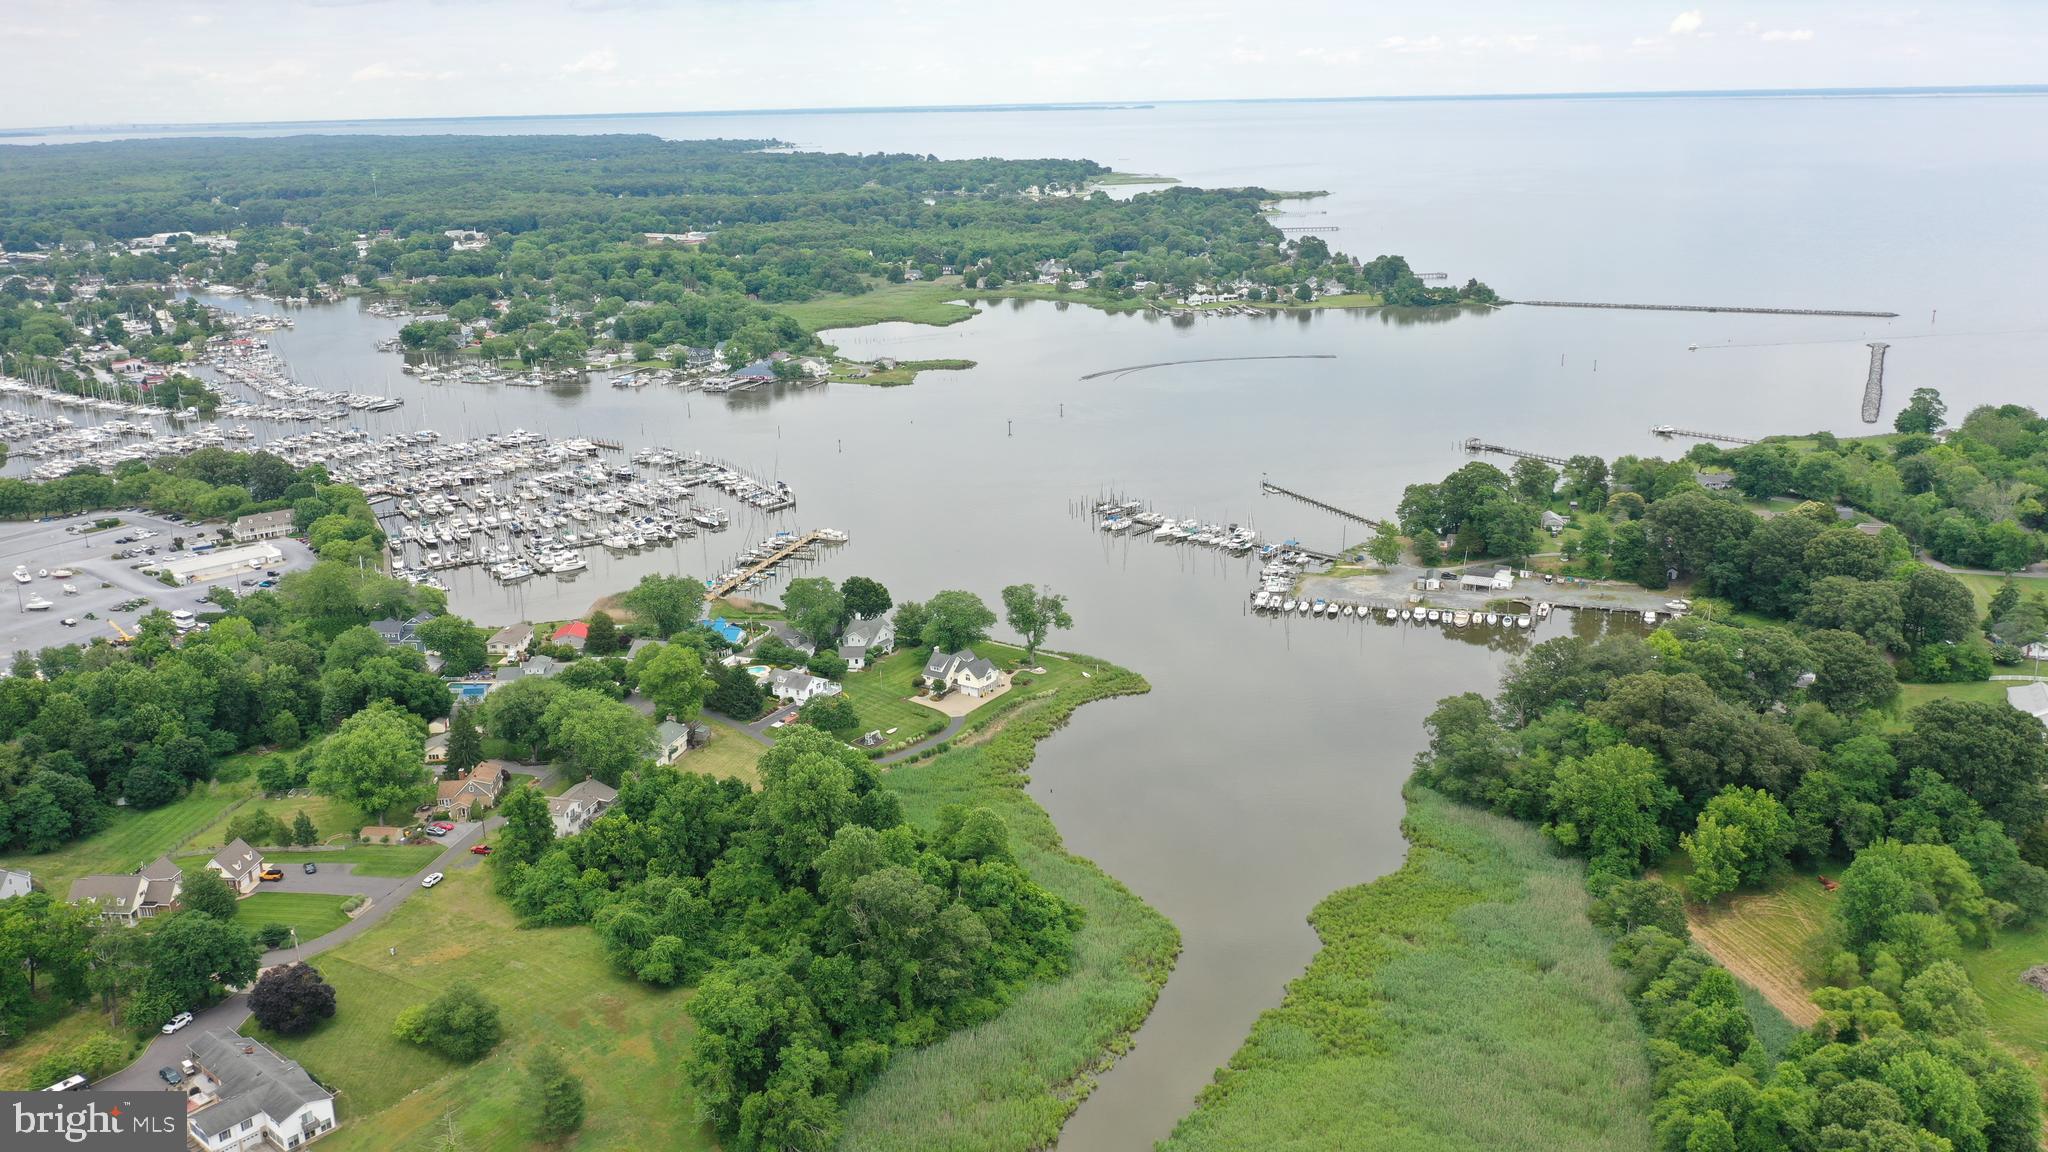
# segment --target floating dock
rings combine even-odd
[[[1871,353],[1861,413],[1862,422],[1873,425],[1878,422],[1882,405],[1884,361],[1888,343],[1873,342],[1868,345]]]
[[[1828,317],[1895,318],[1898,313],[1885,311],[1781,308],[1771,307],[1684,305],[1636,303],[1578,302],[1538,300],[1524,300],[1508,302],[1537,307],[1633,310],[1781,315]]]
[[[727,596],[744,585],[749,580],[764,573],[812,545],[829,539],[822,531],[814,530],[792,539],[766,556],[754,561],[734,574],[707,589],[706,600],[715,600]]]
[[[1267,494],[1276,494],[1286,496],[1322,510],[1378,530],[1384,527],[1382,521],[1345,509],[1267,481],[1261,480],[1261,491]]]
[[[1679,437],[1741,445],[1750,445],[1761,443],[1758,439],[1708,432],[1682,429],[1667,425],[1658,425],[1650,428],[1652,434],[1664,437]]]
[[[1470,454],[1490,453],[1535,460],[1562,468],[1566,466],[1568,462],[1565,458],[1512,448],[1486,442],[1481,437],[1472,437],[1465,440],[1462,444],[1463,449]]]

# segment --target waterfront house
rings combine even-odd
[[[771,635],[785,645],[808,655],[815,654],[815,648],[809,640],[785,620],[771,620],[765,622],[766,634]]]
[[[69,895],[70,903],[92,903],[103,920],[112,920],[131,925],[169,909],[182,893],[182,870],[166,856],[162,856],[136,873],[121,875],[94,875],[81,877],[73,882]]]
[[[572,621],[561,626],[551,635],[550,642],[554,644],[568,647],[578,651],[583,651],[588,635],[588,623],[583,621]]]
[[[32,890],[32,877],[29,871],[0,868],[0,901],[29,894]]]
[[[2015,708],[2032,716],[2038,720],[2048,724],[2048,683],[2036,681],[2008,687],[2006,693],[2009,704]]]
[[[209,861],[207,867],[218,875],[240,896],[247,896],[258,887],[265,860],[260,852],[238,837],[227,845]]]
[[[214,1152],[241,1152],[259,1148],[285,1150],[302,1147],[337,1127],[332,1094],[315,1082],[298,1063],[280,1056],[266,1046],[225,1029],[198,1033],[188,1042],[187,1051],[198,1072],[186,1080],[188,1129],[191,1146]]]
[[[1732,471],[1700,471],[1697,476],[1698,482],[1705,488],[1716,491],[1727,490],[1733,487],[1735,476]]]
[[[1004,685],[1004,677],[992,662],[968,650],[952,653],[935,651],[924,668],[923,676],[926,681],[945,690],[958,690],[977,698],[994,693]]]
[[[768,685],[772,693],[779,699],[792,703],[801,704],[813,698],[838,694],[843,690],[838,683],[812,675],[800,669],[779,669],[772,672],[768,679]]]
[[[524,658],[531,646],[534,635],[534,628],[530,623],[520,622],[506,627],[493,634],[486,642],[487,653],[505,662],[515,662]]]
[[[745,634],[744,630],[730,621],[720,618],[713,618],[707,622],[707,627],[717,634],[729,645],[738,646],[744,640]]]
[[[577,834],[585,830],[616,800],[617,791],[593,778],[587,778],[557,796],[548,798],[548,808],[558,838]]]
[[[289,509],[242,516],[235,521],[232,530],[233,538],[239,542],[250,542],[286,536],[290,534],[294,526],[294,513]]]
[[[388,618],[372,622],[368,625],[388,646],[404,645],[416,648],[420,646],[417,636],[418,627],[433,618],[429,615],[422,614],[403,620]]]
[[[839,655],[846,660],[851,671],[864,669],[869,656],[879,657],[893,651],[895,636],[893,625],[886,617],[856,617],[844,630],[838,648]]]

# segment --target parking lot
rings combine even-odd
[[[116,621],[132,634],[141,616],[154,609],[199,611],[206,592],[223,582],[239,594],[254,590],[241,584],[242,578],[264,579],[260,571],[173,588],[135,569],[137,565],[156,564],[186,553],[174,553],[171,542],[182,536],[189,543],[218,540],[218,524],[178,523],[150,514],[123,511],[95,513],[39,523],[0,524],[0,581],[16,590],[14,611],[8,612],[0,598],[0,672],[10,666],[15,652],[117,637],[109,622]],[[285,557],[272,567],[281,573],[311,565],[311,549],[289,538],[270,541]],[[68,530],[111,518],[121,521],[117,528],[72,534]],[[154,546],[157,554],[116,560],[115,552]],[[8,575],[19,566],[32,576],[25,584]],[[155,535],[116,545],[117,538],[135,537],[142,530]],[[31,610],[28,603],[37,598],[51,603],[47,609]],[[138,600],[148,602],[125,610],[118,606]],[[67,569],[70,576],[53,575]]]

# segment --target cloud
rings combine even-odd
[[[1813,40],[1815,34],[1809,29],[1771,29],[1761,33],[1760,38],[1763,42],[1807,42]]]
[[[433,71],[383,62],[375,62],[356,70],[349,76],[353,83],[372,83],[416,81],[445,81],[458,78],[462,73],[451,71]]]
[[[1698,33],[1705,22],[1701,10],[1695,9],[1682,12],[1673,18],[1668,29],[1669,35],[1688,36]]]
[[[1295,55],[1299,58],[1327,65],[1354,65],[1360,62],[1362,55],[1356,47],[1340,48],[1327,48],[1319,46],[1312,46],[1297,50]]]
[[[618,68],[617,54],[612,49],[596,49],[561,67],[561,71],[567,75],[611,73]]]
[[[1442,49],[1443,43],[1440,37],[1433,35],[1418,40],[1398,35],[1384,39],[1380,44],[1383,49],[1405,54],[1430,54],[1438,52]]]
[[[1628,53],[1635,56],[1656,55],[1669,55],[1672,50],[1672,44],[1665,36],[1637,36],[1630,42]]]

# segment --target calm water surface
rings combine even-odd
[[[2048,325],[2031,280],[2048,248],[2048,102],[2008,97],[1178,106],[1116,111],[814,115],[405,125],[398,131],[654,132],[670,136],[772,136],[832,150],[1078,156],[1200,183],[1330,190],[1286,223],[1336,227],[1331,246],[1356,253],[1404,252],[1418,269],[1484,278],[1512,297],[1895,310],[1895,321],[1517,309],[1416,319],[1374,312],[1172,322],[1046,304],[1000,303],[970,323],[937,330],[890,324],[832,335],[850,356],[971,357],[980,367],[888,391],[848,385],[727,400],[666,392],[419,385],[370,345],[397,326],[345,307],[310,311],[273,341],[310,383],[408,396],[407,408],[364,421],[377,431],[429,425],[450,436],[516,427],[697,447],[793,485],[801,504],[774,524],[843,527],[853,538],[821,571],[878,577],[901,598],[964,587],[992,602],[1005,583],[1041,582],[1069,595],[1077,629],[1054,640],[1145,672],[1151,696],[1091,706],[1041,749],[1031,784],[1075,851],[1095,859],[1180,925],[1186,950],[1139,1042],[1067,1125],[1065,1152],[1139,1149],[1165,1134],[1316,947],[1304,916],[1323,895],[1399,866],[1399,786],[1421,741],[1420,718],[1440,695],[1491,684],[1509,653],[1481,642],[1329,621],[1278,623],[1244,615],[1249,566],[1202,551],[1096,537],[1071,507],[1105,490],[1150,499],[1170,514],[1243,521],[1326,548],[1357,538],[1358,526],[1257,492],[1261,475],[1370,514],[1390,513],[1404,485],[1457,467],[1466,435],[1558,454],[1675,453],[1644,432],[1655,422],[1740,434],[1826,429],[1855,435],[1869,339],[1891,342],[1885,422],[1915,386],[1939,386],[1957,413],[1983,401],[2041,402]],[[483,622],[573,614],[646,571],[709,572],[770,523],[761,520],[632,560],[601,559],[570,585],[537,579],[510,597],[479,577],[455,585],[454,606]],[[1334,359],[1193,364],[1082,382],[1091,371],[1159,361],[1296,354]]]

